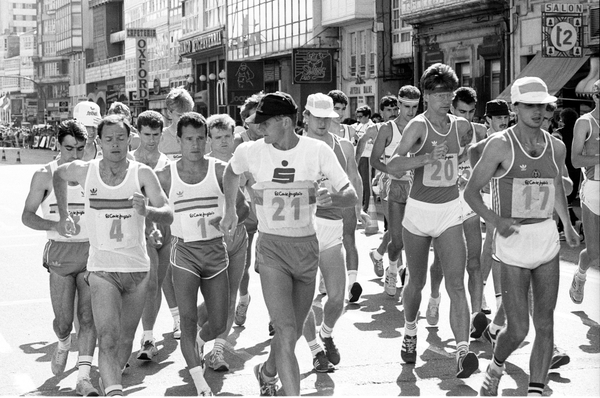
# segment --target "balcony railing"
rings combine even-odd
[[[110,64],[124,60],[124,55],[121,55],[117,56],[93,62],[86,65],[86,68],[92,68],[96,67]]]
[[[493,15],[502,11],[506,5],[507,0],[401,0],[401,16],[405,22],[410,23],[429,22],[444,19],[452,19],[458,16],[469,14],[491,13]]]

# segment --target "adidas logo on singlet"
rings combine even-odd
[[[90,191],[90,196],[96,196],[97,194],[97,190],[96,188],[92,188]]]

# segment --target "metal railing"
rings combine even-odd
[[[110,64],[120,61],[124,60],[125,55],[119,55],[117,56],[93,62],[86,65],[86,69]]]

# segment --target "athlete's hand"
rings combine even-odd
[[[499,234],[504,237],[508,237],[515,233],[519,233],[520,225],[518,221],[514,219],[510,218],[501,218],[495,226]]]
[[[145,217],[147,216],[147,212],[148,200],[145,196],[138,192],[135,192],[131,198],[133,207],[137,212],[137,213]]]
[[[361,207],[360,213],[358,219],[360,219],[363,226],[366,227],[371,223],[371,218]]]
[[[318,206],[331,206],[333,202],[332,201],[331,195],[326,187],[319,187],[317,191],[316,200]]]
[[[150,232],[147,237],[147,243],[153,247],[157,249],[161,248],[163,244],[163,238],[162,234],[159,229],[153,228]]]
[[[76,226],[71,216],[67,216],[66,218],[61,218],[56,226],[56,229],[59,234],[68,238],[69,238],[74,234],[76,233]]]
[[[436,160],[443,159],[446,155],[448,151],[448,145],[447,147],[446,142],[445,140],[439,144],[435,145],[434,146],[433,150],[430,154],[429,153],[431,162],[435,161]]]
[[[569,224],[568,227],[564,227],[565,238],[567,243],[570,247],[575,247],[579,246],[580,242],[580,237],[571,224]]]
[[[221,231],[225,236],[227,238],[231,238],[236,230],[238,222],[238,218],[236,212],[232,211],[233,212],[226,212],[221,220],[219,225]]]

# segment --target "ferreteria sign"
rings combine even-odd
[[[583,18],[583,4],[578,4],[544,3],[542,15],[542,57],[578,58],[583,56],[582,46]]]
[[[221,29],[208,33],[203,34],[192,38],[180,41],[180,51],[181,55],[188,54],[204,50],[219,46],[222,44],[222,37],[223,39],[222,29]]]

